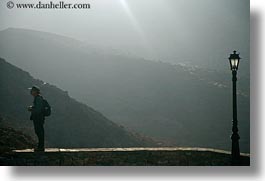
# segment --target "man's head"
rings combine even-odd
[[[33,87],[29,88],[30,90],[30,94],[34,97],[40,94],[40,90],[39,87],[35,86],[31,86]]]

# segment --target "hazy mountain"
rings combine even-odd
[[[217,148],[230,149],[231,121],[232,117],[231,96],[231,74],[228,69],[220,72],[191,66],[184,64],[173,65],[160,62],[156,62],[110,52],[90,46],[85,43],[69,38],[53,34],[20,29],[8,29],[0,32],[0,54],[14,64],[28,71],[36,77],[49,82],[69,91],[71,96],[84,103],[95,108],[114,121],[139,132],[167,142],[171,145],[213,147]],[[239,77],[239,124],[242,151],[249,152],[249,77]]]
[[[51,117],[48,117],[45,124],[47,141],[48,146],[57,147],[120,147],[143,146],[148,146],[149,142],[126,131],[125,129],[109,120],[100,113],[85,105],[80,103],[68,96],[67,92],[49,84],[44,85],[42,81],[34,79],[30,76],[30,74],[8,63],[3,59],[0,58],[0,109],[0,117],[6,118],[0,120],[1,126],[3,124],[22,130],[28,134],[33,135],[32,123],[29,119],[29,114],[27,111],[27,106],[32,104],[32,99],[27,88],[33,85],[43,85],[41,88],[44,92],[44,96],[51,104],[53,111]]]

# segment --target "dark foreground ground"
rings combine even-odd
[[[170,148],[95,148],[67,149],[49,148],[43,153],[37,153],[30,149],[22,150],[15,150],[11,152],[0,155],[0,165],[19,166],[230,166],[232,165],[230,153],[226,151],[203,148],[186,148],[172,147]],[[241,154],[241,160],[235,165],[242,166],[250,166],[250,156],[247,154]]]

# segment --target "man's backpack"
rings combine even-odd
[[[46,99],[43,99],[43,115],[46,117],[51,115],[51,107]]]

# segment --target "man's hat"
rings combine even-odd
[[[32,86],[31,88],[27,88],[31,91],[33,91],[40,92],[40,88],[37,86]]]

